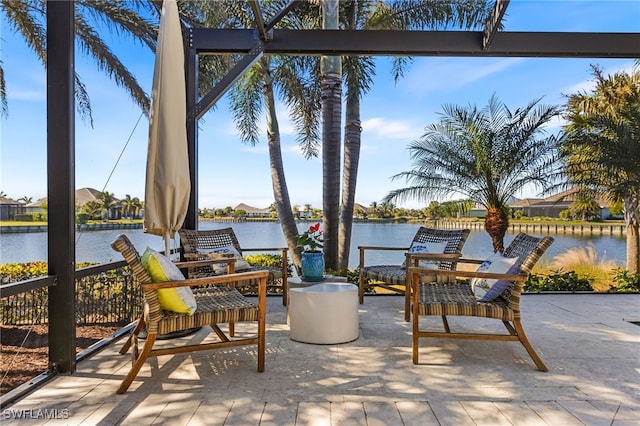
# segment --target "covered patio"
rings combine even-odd
[[[251,347],[160,357],[146,364],[126,394],[114,393],[129,367],[130,356],[117,354],[121,340],[78,364],[74,375],[58,375],[47,384],[3,410],[3,424],[43,424],[55,417],[54,424],[113,425],[117,424],[334,425],[516,424],[521,425],[636,425],[640,423],[640,326],[631,322],[640,320],[640,294],[528,294],[522,298],[523,323],[530,339],[549,368],[548,373],[538,371],[522,346],[511,342],[430,340],[421,344],[421,365],[411,363],[411,324],[404,321],[403,298],[394,296],[368,296],[359,310],[360,338],[350,343],[335,345],[311,345],[290,340],[286,311],[279,298],[268,297],[266,372],[255,371],[255,350]],[[502,326],[479,318],[450,317],[451,328],[473,330]],[[429,319],[434,327],[442,327],[438,317]],[[203,331],[183,339],[203,339]]]

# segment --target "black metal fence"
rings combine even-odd
[[[92,273],[90,268],[76,280],[76,321],[77,325],[90,324],[101,324],[112,323],[125,324],[135,320],[139,317],[142,307],[142,293],[127,266]],[[48,287],[28,291],[2,298],[0,308],[0,324],[5,325],[20,325],[43,324],[48,323]]]

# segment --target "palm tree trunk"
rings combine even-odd
[[[501,254],[504,250],[504,237],[509,225],[509,220],[508,216],[503,209],[493,207],[488,209],[485,219],[485,229],[492,239],[494,253],[500,252]]]
[[[340,220],[338,256],[340,270],[348,268],[352,230],[358,167],[361,143],[361,133],[362,129],[360,120],[359,97],[356,91],[348,88],[346,104],[345,122],[344,155],[342,201],[342,207]]]
[[[640,238],[639,228],[640,220],[640,200],[636,197],[626,197],[624,200],[624,213],[625,223],[627,224],[626,233],[627,265],[627,270],[632,273],[640,273],[640,252],[639,254]]]
[[[341,101],[342,90],[341,83],[341,58],[337,56],[322,56],[321,61],[323,133],[322,137],[323,171],[323,228],[325,268],[334,270],[338,270],[338,240],[339,218],[340,185]],[[338,29],[338,0],[322,0],[323,20],[323,29]]]
[[[272,187],[278,216],[286,242],[293,262],[300,275],[301,253],[297,246],[297,238],[298,232],[291,206],[284,170],[282,158],[279,128],[275,105],[275,100],[273,92],[273,84],[270,72],[270,63],[269,58],[265,57],[260,60],[264,84],[263,93],[265,105],[267,121],[267,134],[270,163]]]

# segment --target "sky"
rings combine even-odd
[[[413,168],[407,145],[420,137],[428,124],[437,122],[445,104],[485,107],[493,93],[512,110],[540,97],[542,104],[563,105],[566,95],[593,88],[590,64],[598,65],[608,74],[632,70],[633,59],[477,58],[434,57],[416,58],[401,81],[394,83],[390,71],[390,58],[380,57],[376,59],[376,74],[372,88],[361,100],[362,145],[355,202],[367,206],[381,201],[389,191],[404,186],[404,181],[392,181],[391,176]],[[76,114],[76,188],[89,187],[113,193],[118,199],[128,195],[144,199],[148,122],[124,90],[99,71],[92,61],[77,50],[76,68],[84,82],[91,99],[94,121],[93,128]],[[0,190],[11,198],[31,197],[34,201],[46,196],[46,73],[36,56],[14,32],[2,14],[0,21],[0,57],[5,73],[9,110],[8,118],[0,118]],[[265,132],[255,147],[242,143],[234,127],[227,102],[225,97],[199,122],[199,208],[235,207],[242,202],[261,209],[274,202]],[[505,31],[640,32],[640,0],[552,0],[534,1],[512,0],[503,19]],[[322,208],[322,158],[308,160],[301,154],[284,103],[278,105],[283,160],[291,205]],[[148,49],[107,34],[106,41],[149,94],[155,58]],[[410,200],[396,205],[408,208],[423,208],[432,200]],[[538,188],[527,188],[517,195],[521,198],[540,196]],[[558,119],[549,124],[547,131],[557,133],[563,123]]]

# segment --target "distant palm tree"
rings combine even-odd
[[[591,217],[593,217],[598,213],[600,206],[597,201],[593,193],[584,189],[579,189],[575,194],[575,200],[571,203],[569,207],[571,212],[580,217],[583,221],[587,220]]]
[[[544,125],[560,113],[557,107],[538,105],[539,99],[532,101],[525,107],[512,111],[493,94],[486,107],[480,110],[474,106],[464,107],[445,104],[443,116],[438,123],[428,125],[421,139],[410,144],[411,157],[414,161],[414,169],[393,176],[394,180],[403,178],[411,186],[391,191],[384,200],[404,200],[410,198],[425,201],[431,197],[444,197],[454,194],[460,194],[486,207],[485,229],[492,238],[494,252],[502,252],[504,248],[504,237],[509,224],[507,202],[528,184],[533,184],[544,189],[551,185],[555,176],[557,136],[544,136]]]
[[[603,195],[613,202],[622,202],[624,206],[623,212],[627,230],[627,269],[635,274],[640,271],[640,136],[640,67],[628,74],[623,72],[606,77],[599,68],[594,66],[592,70],[596,81],[596,86],[592,93],[582,92],[568,96],[566,117],[570,123],[566,128],[566,136],[562,151],[566,166],[565,170],[570,185],[586,188]]]
[[[100,34],[106,34],[105,28],[110,29],[108,37],[125,36],[145,45],[153,51],[156,45],[157,27],[148,19],[143,18],[143,15],[158,18],[159,3],[150,0],[138,1],[104,0],[100,1],[90,0],[75,0],[75,36],[81,51],[94,59],[99,69],[104,72],[120,86],[125,88],[135,103],[145,112],[149,109],[149,98],[136,79],[112,51]],[[5,16],[11,29],[21,35],[29,48],[35,52],[43,65],[47,65],[46,48],[46,0],[2,0],[0,4],[0,10]],[[77,73],[75,79],[76,101],[80,114],[92,123],[90,99],[83,82]],[[0,115],[8,115],[6,84],[4,77],[4,70],[0,60]]]
[[[33,197],[28,196],[24,196],[20,198],[19,201],[23,201],[25,204],[29,204],[33,201]]]
[[[102,209],[102,204],[99,202],[94,200],[90,200],[81,207],[80,211],[89,215],[91,219],[93,219],[99,216],[100,212]]]
[[[134,199],[128,194],[126,194],[124,199],[121,200],[121,204],[123,212],[123,217],[128,218],[132,219],[134,215]]]
[[[131,206],[133,214],[133,218],[138,218],[139,213],[141,208],[142,208],[143,204],[139,198],[138,197],[134,197],[131,201]]]
[[[98,198],[102,208],[103,214],[103,219],[110,219],[110,213],[112,205],[115,200],[114,194],[107,191],[104,191],[99,194]]]

